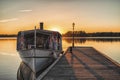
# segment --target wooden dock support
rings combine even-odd
[[[71,53],[68,47],[68,50],[66,52],[59,60],[46,74],[46,75],[43,76],[41,80],[120,80],[120,65],[114,62],[113,61],[113,60],[107,57],[95,49],[91,47],[75,47],[71,50],[73,51]],[[36,79],[39,80],[41,79]]]

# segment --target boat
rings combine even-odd
[[[21,58],[23,63],[29,67],[32,71],[32,72],[36,74],[42,71],[58,58],[62,52],[62,37],[60,33],[56,31],[44,30],[43,27],[43,23],[40,23],[40,29],[36,29],[36,26],[35,29],[31,30],[21,31],[18,32],[17,41],[17,50]]]

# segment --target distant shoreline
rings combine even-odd
[[[0,36],[0,38],[4,37],[2,38],[11,37],[9,38],[14,37],[18,37],[16,36]]]
[[[106,37],[120,37],[120,32],[99,32],[91,33],[87,33],[84,31],[74,31],[74,37],[79,37],[83,38],[87,37],[85,38],[89,37],[87,38],[94,37],[101,37],[99,38]],[[73,37],[73,32],[71,31],[69,31],[64,34],[62,34],[62,37]],[[0,34],[0,37],[17,37],[17,34]]]
[[[0,37],[16,37],[18,36],[14,34],[10,35],[4,34],[0,34]]]
[[[87,33],[84,31],[74,31],[74,32],[73,34],[73,31],[69,31],[64,34],[61,35],[64,37],[72,37],[73,35],[74,34],[74,37],[120,37],[120,32],[99,32],[91,33]]]
[[[0,38],[17,38],[17,36],[8,36],[10,37],[6,36],[2,37],[0,35]]]
[[[120,38],[120,36],[115,37],[117,36],[110,36],[112,37],[108,36],[104,36],[106,37],[101,36],[97,37],[99,36],[93,37],[86,37],[76,36],[78,37],[74,36],[74,38],[89,38],[89,39],[92,38],[100,38],[98,39],[105,38]],[[0,36],[0,38],[17,38],[17,36]],[[73,38],[72,36],[68,37],[70,36],[63,36],[63,38]]]
[[[106,37],[101,36],[91,37],[87,37],[83,36],[85,37],[78,36],[74,36],[74,38],[120,38],[120,36],[115,37],[117,36],[110,36],[112,37],[108,36],[104,36]],[[15,37],[16,39],[17,36],[18,35],[14,36],[0,36],[0,38],[14,38]],[[70,36],[61,36],[64,38],[72,38],[72,36],[68,37]]]
[[[89,40],[94,39],[99,39],[97,40],[101,39],[102,40],[107,39],[111,39],[120,40],[120,37],[74,37],[75,40],[79,39],[80,40],[84,40],[85,39]],[[70,40],[74,38],[72,37],[64,37],[61,39],[70,39]]]

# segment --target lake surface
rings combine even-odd
[[[19,56],[17,51],[16,50],[16,38],[0,38],[0,80],[16,80],[17,78],[16,79],[17,75],[15,74],[17,74],[17,70],[20,64],[21,60]],[[108,56],[119,63],[120,65],[120,38],[108,38],[102,37],[104,38],[75,38],[75,46],[88,46],[96,48],[98,50],[104,54]],[[66,50],[68,46],[71,46],[72,44],[72,38],[63,38],[63,50]]]

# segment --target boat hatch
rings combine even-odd
[[[17,50],[25,50],[37,48],[38,49],[45,49],[58,50],[62,50],[62,46],[61,35],[60,34],[56,32],[52,32],[52,34],[48,33],[50,34],[47,34],[36,32],[36,36],[34,32],[29,33],[19,32],[17,40]]]

